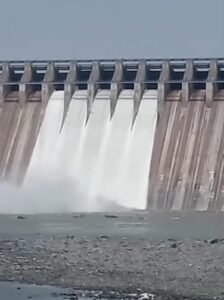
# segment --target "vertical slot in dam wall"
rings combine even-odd
[[[155,210],[223,210],[224,179],[223,175],[224,111],[224,59],[139,60],[64,61],[14,62],[0,62],[0,212],[5,213],[27,212],[32,213],[47,212],[96,211],[149,208]]]

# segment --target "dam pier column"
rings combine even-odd
[[[50,62],[47,66],[47,70],[45,75],[44,78],[42,85],[42,100],[46,105],[51,95],[54,90],[54,83],[53,85],[55,78],[56,72],[55,67],[53,62]]]
[[[168,92],[169,92],[170,86],[169,82],[170,76],[170,65],[169,61],[163,61],[162,64],[162,68],[159,80],[158,87],[158,109],[159,113],[161,111],[163,106]]]
[[[5,100],[5,98],[10,89],[10,86],[5,84],[6,83],[11,81],[11,71],[9,63],[3,63],[2,68],[2,73],[0,79],[0,105],[1,107],[3,103]]]
[[[211,60],[210,63],[210,69],[209,71],[207,80],[206,85],[206,104],[209,106],[211,106],[211,102],[213,101],[215,94],[217,91],[217,83],[216,83],[218,76],[218,69],[217,60]]]
[[[146,62],[147,61],[144,60],[140,61],[136,77],[136,80],[134,86],[134,96],[133,94],[134,101],[134,111],[133,115],[132,126],[133,126],[138,113],[141,100],[142,97],[145,89],[146,89],[146,82],[145,84],[146,78]]]
[[[75,92],[77,88],[77,84],[74,83],[78,80],[78,70],[77,63],[75,62],[71,62],[70,65],[69,71],[67,76],[66,81],[64,85],[64,109],[63,116],[62,127],[63,127],[68,111],[69,107],[72,97]]]
[[[33,71],[31,63],[26,63],[24,67],[24,73],[22,76],[21,81],[19,85],[19,101],[21,106],[23,106],[27,100],[27,99],[29,95],[32,91],[32,86],[28,84],[27,83],[31,82],[33,78]]]
[[[183,79],[182,86],[182,99],[183,103],[187,104],[187,103],[190,99],[191,94],[193,90],[193,84],[190,82],[193,81],[194,75],[194,67],[193,62],[192,60],[188,60],[186,63],[186,67]]]
[[[119,95],[123,88],[123,83],[122,83],[124,75],[124,72],[123,61],[120,60],[115,62],[115,71],[112,79],[110,96],[110,100],[111,118],[112,118],[115,111],[116,106]]]
[[[96,82],[100,81],[101,76],[100,63],[98,62],[94,62],[92,65],[92,70],[90,75],[88,84],[87,89],[87,118],[86,122],[87,124],[90,114],[91,114],[92,106],[94,100],[97,92],[99,88],[99,84]]]

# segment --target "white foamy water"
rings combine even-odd
[[[70,175],[80,188],[82,194],[86,204],[86,209],[89,211],[98,210],[98,209],[94,200],[91,196],[91,187],[94,181],[97,171],[98,166],[100,163],[102,152],[101,152],[107,132],[108,124],[110,120],[110,106],[109,95],[108,91],[102,91],[96,96],[89,119],[87,124],[82,132],[81,143],[81,147],[77,157],[75,157],[71,160],[71,164]]]
[[[100,158],[97,173],[91,190],[92,194],[91,193],[92,198],[97,198],[101,201],[106,198],[111,201],[114,201],[119,204],[122,205],[121,201],[119,201],[119,191],[121,183],[121,172],[124,152],[128,142],[128,133],[131,128],[133,109],[133,101],[130,101],[133,95],[133,91],[122,91],[117,103],[114,115],[107,129],[106,142],[105,140],[104,146],[103,153]]]
[[[85,210],[90,211],[97,210],[96,204],[90,196],[90,188],[94,179],[100,158],[102,145],[104,141],[104,137],[107,132],[107,123],[109,122],[110,114],[109,91],[103,91],[99,92],[96,98],[87,124],[86,123],[86,92],[81,91],[75,93],[70,105],[69,112],[61,133],[59,137],[55,156],[54,157],[55,165],[57,169],[54,175],[63,178],[68,178],[72,185],[73,193],[73,199],[71,202],[71,210]]]
[[[67,190],[66,185],[66,181],[55,184],[54,179],[52,176],[52,159],[53,155],[60,131],[63,113],[64,101],[63,102],[64,92],[54,92],[50,97],[43,122],[39,134],[33,153],[23,186],[22,188],[12,186],[7,183],[1,184],[0,189],[0,213],[28,213],[51,212],[69,211],[69,206],[64,204],[63,200]]]
[[[57,141],[53,157],[52,159],[54,163],[54,168],[56,171],[54,176],[60,177],[69,176],[72,169],[77,170],[77,168],[72,161],[79,161],[80,156],[82,151],[85,132],[85,125],[87,116],[86,101],[87,95],[87,91],[85,90],[83,91],[77,91],[72,98],[70,103],[69,110],[61,131],[57,138]]]
[[[148,91],[144,94],[136,120],[133,128],[131,127],[133,114],[133,91],[125,90],[120,94],[113,118],[110,121],[110,110],[109,91],[103,90],[98,92],[93,105],[91,115],[86,125],[87,102],[87,91],[77,91],[72,98],[67,116],[62,129],[61,128],[64,105],[64,92],[54,92],[50,99],[37,141],[26,177],[22,189],[12,188],[7,185],[3,187],[5,197],[1,198],[4,203],[2,212],[25,212],[30,213],[51,212],[96,211],[126,208],[145,208],[147,195],[148,180],[157,111],[156,91]]]
[[[152,150],[153,145],[155,128],[157,117],[157,103],[155,100],[156,95],[151,92],[147,92],[143,97],[133,129],[128,131],[128,140],[122,159],[122,168],[120,172],[121,177],[119,182],[118,196],[123,206],[132,207],[140,209],[144,209],[146,207],[146,203],[148,184],[149,171],[150,167]]]
[[[139,112],[133,129],[131,129],[133,112],[132,91],[123,91],[118,101],[114,116],[108,129],[109,133],[106,137],[107,141],[104,150],[104,155],[101,156],[99,168],[93,189],[93,196],[102,199],[108,199],[115,202],[119,205],[125,207],[143,209],[146,205],[147,189],[150,164],[157,112],[156,94],[152,92],[147,92],[144,96],[141,103]]]
[[[52,158],[53,158],[59,135],[63,116],[64,102],[64,92],[54,92],[51,96],[48,103],[45,115],[38,137],[34,150],[27,173],[24,185],[29,184],[31,180],[36,180],[39,175],[42,178],[47,177],[50,172],[52,168]]]

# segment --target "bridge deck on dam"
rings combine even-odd
[[[96,210],[127,207],[132,208],[146,208],[160,210],[223,210],[224,198],[223,154],[224,138],[224,58],[205,59],[151,59],[76,61],[18,61],[0,62],[0,176],[2,183],[0,190],[5,196],[0,201],[0,209],[6,212],[25,210],[29,201],[29,209],[41,212],[48,201],[48,213],[52,210]],[[18,189],[9,188],[9,184],[22,186]],[[42,206],[40,196],[34,195],[41,190]]]

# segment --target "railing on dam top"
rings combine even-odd
[[[122,89],[134,89],[134,97],[139,101],[145,89],[158,90],[158,97],[159,101],[168,100],[172,101],[179,100],[185,101],[194,100],[205,100],[209,102],[213,100],[224,100],[224,58],[210,58],[176,59],[130,59],[108,60],[77,60],[31,61],[0,61],[0,101],[38,101],[48,99],[53,90],[64,90],[68,98],[78,89],[84,89],[88,90],[89,97],[94,98],[98,89],[111,89],[111,98],[116,99]]]

